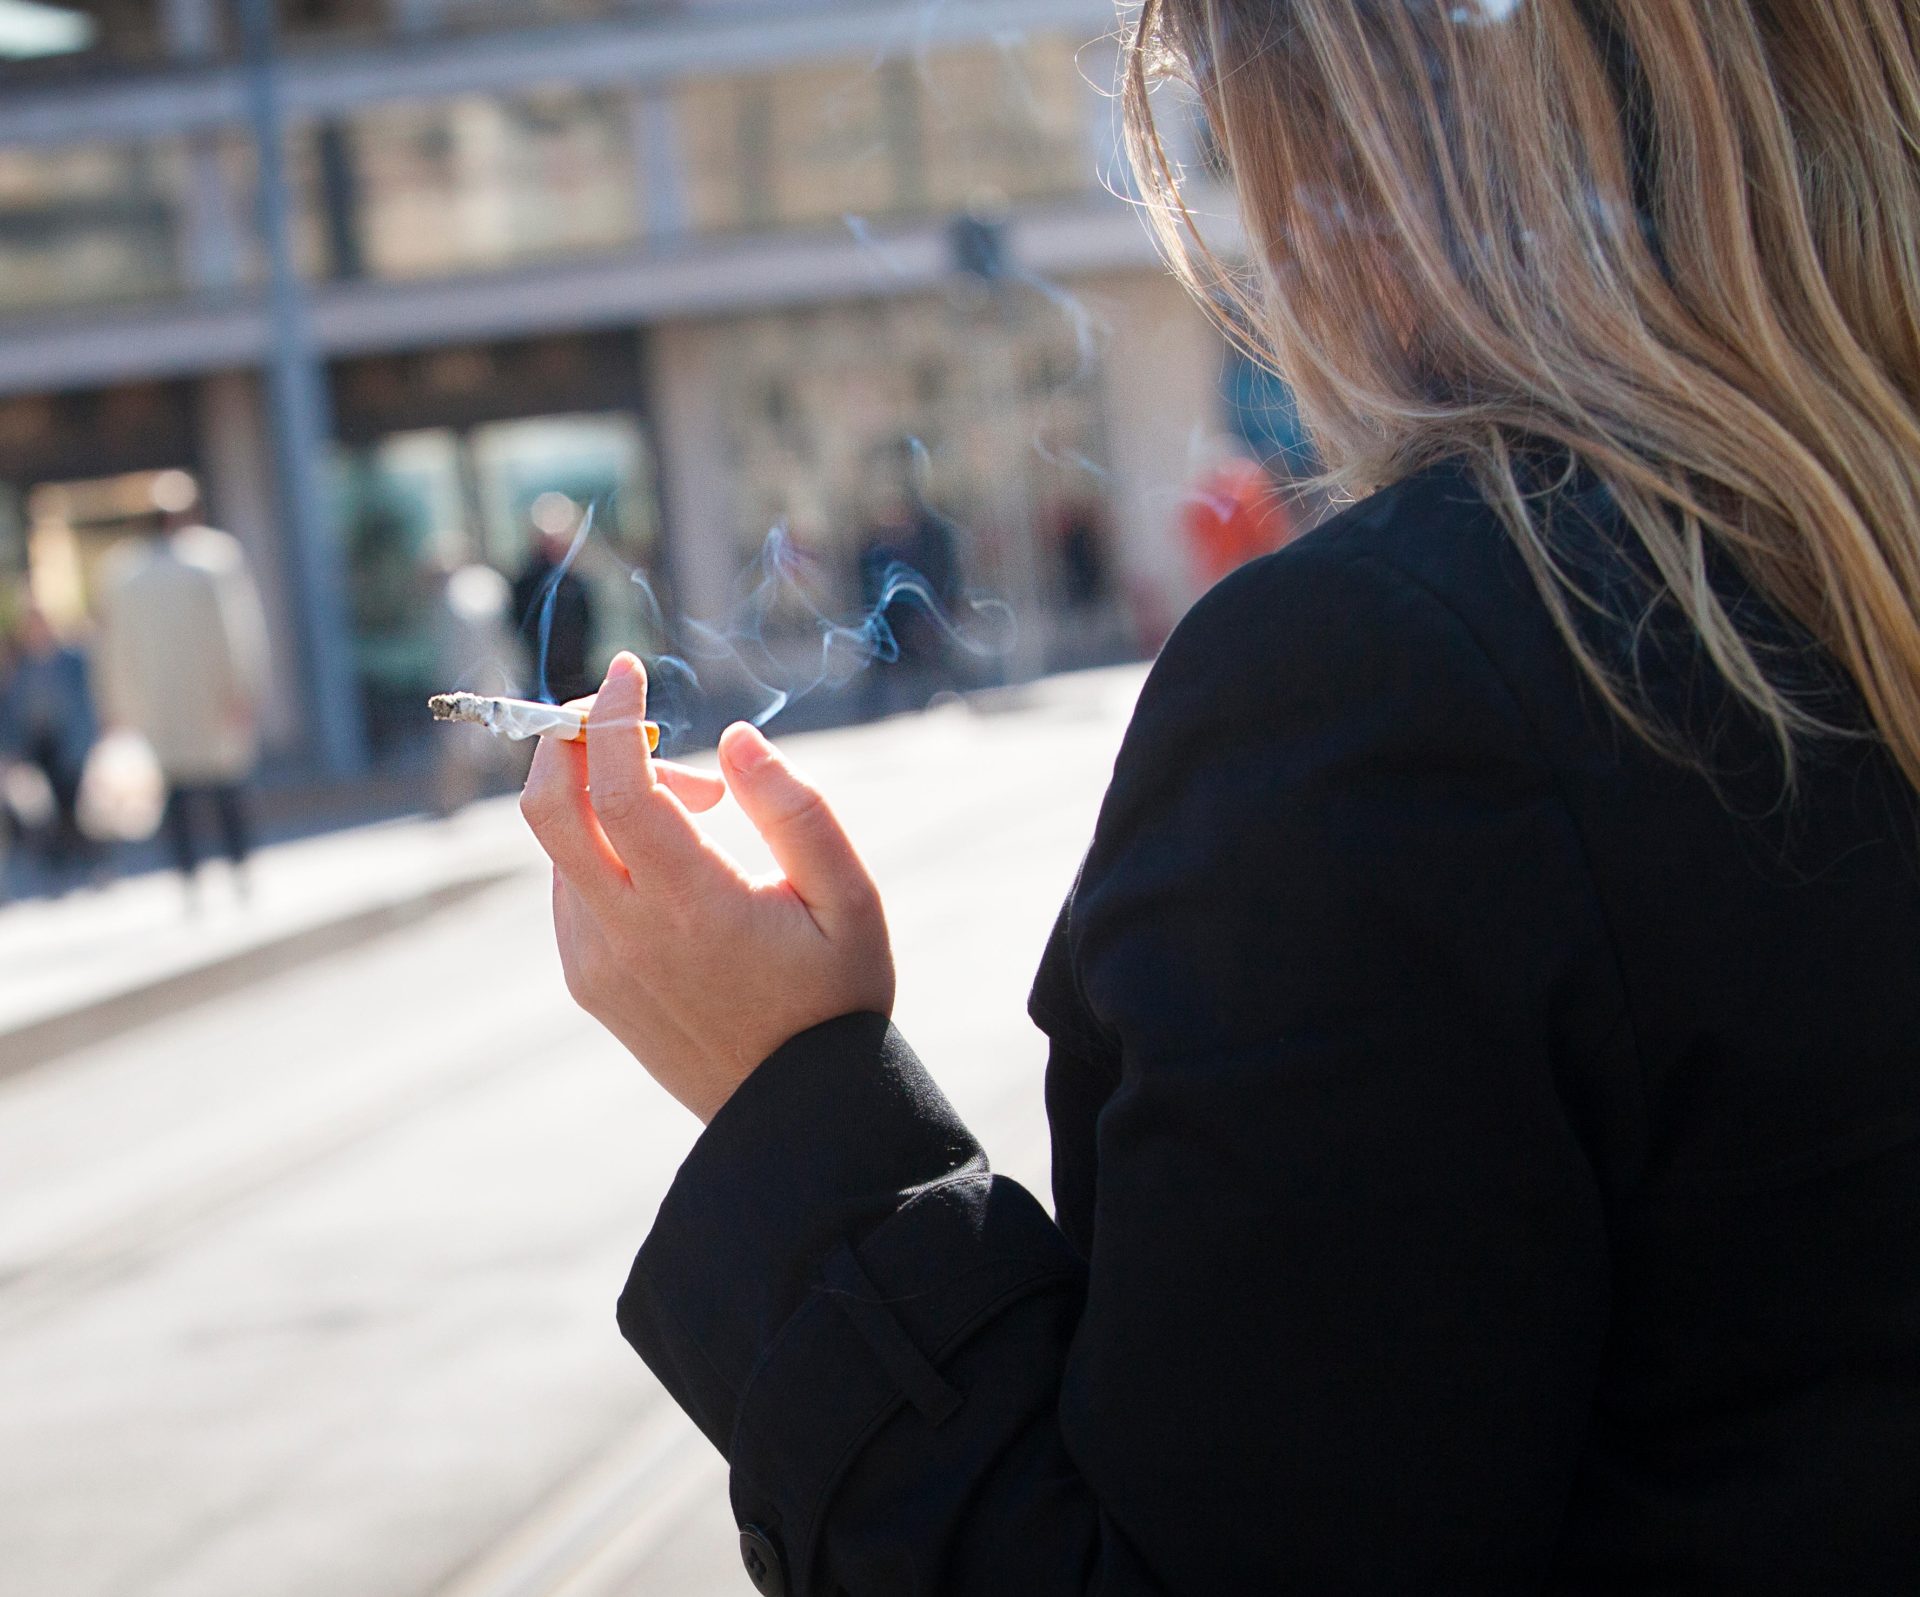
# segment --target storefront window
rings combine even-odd
[[[449,32],[476,31],[591,20],[634,10],[633,0],[434,0],[430,8],[439,27]]]
[[[25,520],[18,492],[10,484],[0,483],[0,585],[4,585],[5,579],[23,577],[27,570],[29,547]]]
[[[392,0],[278,0],[279,26],[290,42],[310,38],[328,39],[373,38],[387,29],[394,12]]]
[[[417,34],[472,32],[589,20],[632,11],[636,0],[280,0],[282,25],[290,39],[349,40],[394,32]]]
[[[881,529],[907,511],[930,510],[953,524],[959,583],[974,592],[1009,594],[1025,584],[1031,557],[1040,601],[1057,608],[1105,593],[1108,470],[1098,366],[1083,358],[1074,329],[1049,302],[1037,296],[965,307],[929,300],[883,302],[742,320],[725,330],[717,364],[726,375],[727,452],[734,467],[736,562],[747,566],[770,528],[782,524],[809,558],[825,598],[842,609],[859,604],[862,560]]]
[[[95,145],[48,149],[0,149],[0,312],[162,296],[182,288],[178,243],[183,160],[178,144],[137,145]]]
[[[714,79],[690,85],[680,93],[692,223],[701,230],[755,229],[832,221],[846,213],[883,214],[898,211],[919,188],[914,89],[910,74],[896,65],[877,69],[863,62],[820,67],[795,67],[772,77]]]
[[[294,264],[303,277],[315,278],[340,272],[334,244],[329,238],[329,200],[324,188],[319,131],[310,125],[291,129],[283,141],[285,177],[293,198],[290,211]],[[220,136],[216,157],[227,189],[226,204],[232,230],[238,276],[247,281],[263,281],[267,273],[266,251],[257,226],[259,166],[257,146],[251,134],[231,129]]]
[[[638,236],[639,212],[633,141],[625,98],[614,92],[557,90],[505,99],[475,95],[430,103],[381,106],[359,113],[344,129],[344,149],[334,153],[334,193],[316,197],[351,214],[360,267],[372,276],[417,277],[623,244]],[[310,159],[324,179],[328,152],[318,144]]]
[[[531,510],[542,494],[558,492],[595,511],[595,545],[612,557],[624,582],[634,566],[648,562],[655,549],[657,521],[651,463],[637,423],[624,415],[575,415],[500,422],[474,429],[471,438],[480,550],[504,570],[520,565],[528,556]]]
[[[936,54],[921,81],[928,204],[936,211],[957,211],[1002,201],[1014,203],[1053,196],[1089,186],[1094,166],[1087,142],[1088,86],[1082,77],[1076,46],[1063,39],[1039,38],[1022,44],[953,49]]]
[[[50,0],[36,0],[32,3],[0,7],[0,84],[77,70],[148,64],[161,54],[160,7],[149,0],[92,0],[85,5],[57,4]]]
[[[718,231],[832,223],[850,214],[864,218],[953,212],[988,202],[1015,202],[1072,193],[1090,186],[1094,170],[1085,139],[1087,91],[1070,42],[1043,38],[1000,47],[954,48],[877,66],[866,60],[788,69],[774,75],[706,79],[685,85],[677,94],[693,226]]]
[[[533,418],[468,427],[432,427],[391,434],[371,444],[340,451],[336,480],[348,565],[356,660],[375,748],[390,753],[417,743],[422,732],[418,708],[425,694],[450,685],[478,685],[489,691],[531,691],[535,664],[521,653],[515,617],[503,614],[502,648],[484,658],[450,657],[443,613],[448,574],[471,564],[489,565],[511,580],[529,561],[536,504],[559,494],[581,510],[592,507],[595,529],[575,568],[592,589],[592,656],[602,666],[617,647],[660,648],[653,612],[634,573],[661,589],[656,502],[651,458],[638,420],[627,414],[583,414]]]
[[[38,484],[24,497],[25,539],[30,592],[60,627],[72,629],[83,625],[94,612],[101,579],[116,551],[127,540],[150,532],[155,525],[154,484],[160,473],[145,471]]]

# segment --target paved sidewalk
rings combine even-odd
[[[347,948],[452,905],[516,872],[538,870],[544,862],[522,826],[513,798],[485,800],[448,820],[409,818],[266,847],[252,861],[249,896],[241,899],[224,863],[203,867],[197,907],[191,909],[180,880],[172,872],[154,872],[51,900],[30,900],[0,906],[0,1077],[313,958]]]

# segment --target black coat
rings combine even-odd
[[[1418,475],[1221,584],[1177,631],[1146,685],[1086,861],[1042,966],[1031,1009],[1053,1043],[1048,1081],[1058,1222],[986,1161],[901,1039],[876,1017],[846,1017],[795,1039],[741,1087],[689,1156],[620,1304],[623,1331],[733,1465],[733,1499],[763,1590],[861,1597],[1293,1593],[1915,1593],[1920,1576],[1920,809],[1883,754],[1863,742],[1813,747],[1791,803],[1763,739],[1728,705],[1681,632],[1643,632],[1647,702],[1709,758],[1714,777],[1659,756],[1599,711],[1506,535],[1458,469]],[[1569,557],[1631,594],[1605,501],[1561,496]]]

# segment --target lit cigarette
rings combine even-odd
[[[480,725],[505,738],[517,740],[549,736],[564,741],[584,741],[586,733],[587,711],[510,698],[490,697],[460,692],[433,696],[427,703],[435,720]],[[650,751],[657,751],[661,732],[656,723],[643,723]]]

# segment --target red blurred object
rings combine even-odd
[[[1283,546],[1295,535],[1295,528],[1276,481],[1259,463],[1247,458],[1230,458],[1208,468],[1182,506],[1182,529],[1202,585],[1208,587],[1245,562]]]

